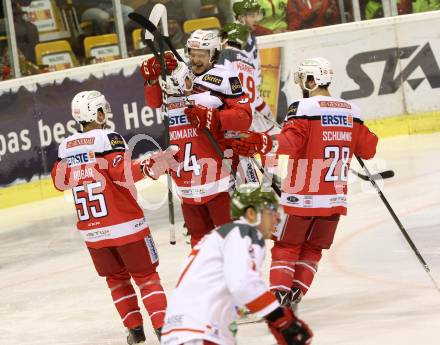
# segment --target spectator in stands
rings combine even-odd
[[[81,21],[83,22],[88,21],[92,22],[94,35],[100,35],[114,32],[114,10],[112,0],[102,0],[94,2],[87,0],[73,0],[73,5],[77,7],[81,7],[86,8],[81,15]],[[134,10],[128,5],[121,4],[122,14],[125,28],[129,22],[128,14]],[[90,7],[92,2],[94,6]]]
[[[440,0],[415,0],[412,4],[412,9],[414,13],[430,11],[440,10]]]
[[[50,70],[45,66],[38,66],[27,60],[23,53],[18,49],[19,66],[20,70],[22,76],[28,76],[36,74],[48,72]],[[4,47],[0,59],[0,80],[7,80],[13,77],[12,73],[11,60],[10,62],[8,47]]]
[[[168,29],[170,39],[173,45],[177,49],[184,48],[187,40],[188,36],[183,32],[182,25],[184,18],[183,12],[183,8],[179,6],[173,1],[162,1],[154,0],[150,2],[137,8],[136,8],[135,12],[144,15],[150,13],[155,4],[159,3],[164,3],[167,9]],[[141,52],[137,52],[137,54],[148,54],[152,51],[146,46]],[[131,23],[133,29],[137,28],[136,24],[133,22]],[[127,35],[127,38],[132,36],[131,35]]]
[[[383,18],[384,16],[382,4],[382,0],[370,0],[366,1],[364,0],[359,1],[361,14],[362,19],[370,19]],[[414,6],[414,1],[412,4],[411,0],[397,0],[397,7],[399,15],[411,13],[411,7]],[[415,1],[425,2],[429,3],[431,0],[417,0]],[[439,1],[435,0],[433,1]]]
[[[259,28],[255,31],[256,35],[276,33],[280,33],[285,31],[288,29],[287,20],[287,6],[288,0],[273,0],[269,1],[265,0],[258,0],[258,4],[260,5],[260,10],[262,14],[262,18],[259,22]],[[259,29],[263,28],[264,30]]]
[[[14,20],[15,31],[18,49],[21,51],[24,56],[24,58],[34,64],[36,63],[35,50],[35,46],[39,41],[39,35],[37,27],[34,24],[27,20],[25,13],[22,9],[22,6],[29,6],[32,0],[12,0],[12,8]]]
[[[289,0],[287,7],[288,29],[291,30],[296,30],[319,27],[329,25],[340,23],[341,21],[339,9],[336,0]]]
[[[195,19],[200,17],[200,9],[202,5],[202,0],[178,0],[176,1],[180,4],[178,5],[183,7],[184,12],[184,20],[186,20]],[[184,6],[182,6],[182,5],[184,1]]]

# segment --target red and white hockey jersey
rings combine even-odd
[[[283,180],[281,202],[287,214],[306,216],[327,216],[333,214],[346,214],[347,200],[347,184],[350,162],[353,154],[365,159],[370,159],[375,155],[378,138],[363,123],[359,108],[355,105],[342,99],[328,96],[316,96],[293,102],[290,106],[281,133],[277,137],[279,146],[276,153],[289,155],[288,174]]]
[[[269,291],[261,276],[261,270],[266,251],[264,239],[259,231],[244,221],[240,220],[223,226],[214,230],[203,238],[193,249],[183,266],[176,287],[169,298],[161,340],[161,345],[179,345],[191,340],[202,339],[224,345],[235,344],[235,340],[229,328],[231,323],[239,318],[239,309],[245,306],[252,312],[261,317],[265,316],[280,306],[275,296]]]
[[[213,134],[220,144],[222,149],[226,148],[224,137],[231,131],[239,131],[248,129],[251,122],[251,110],[247,98],[242,91],[240,82],[237,76],[232,75],[222,66],[217,66],[194,78],[194,93],[189,96],[168,96],[168,112],[170,127],[170,145],[179,145],[179,151],[176,159],[180,163],[178,171],[173,172],[172,176],[177,188],[178,193],[185,203],[194,204],[203,204],[214,198],[217,194],[228,190],[231,185],[230,176],[227,169],[222,164],[222,160],[202,130],[194,128],[187,119],[184,110],[189,104],[201,105],[207,107],[220,109],[219,115],[221,124],[222,132]],[[147,105],[159,108],[162,104],[162,96],[159,84],[146,86],[145,94]]]
[[[72,189],[78,219],[77,228],[84,239],[88,247],[97,248],[122,245],[139,240],[148,236],[150,231],[142,210],[136,200],[136,189],[134,183],[143,178],[139,162],[132,162],[127,152],[127,146],[124,139],[120,134],[106,130],[96,129],[83,133],[76,133],[63,140],[58,151],[58,160],[54,165],[51,173],[55,188],[61,191]]]

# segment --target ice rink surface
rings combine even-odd
[[[349,213],[340,223],[333,247],[325,253],[312,288],[300,304],[300,315],[315,331],[314,345],[440,345],[440,293],[434,289],[428,276],[418,261],[378,196],[367,183],[350,176]],[[121,345],[125,344],[125,332],[113,304],[104,279],[97,276],[82,240],[74,227],[76,217],[71,199],[67,195],[0,211],[0,344],[56,345]],[[432,270],[432,274],[440,283],[440,133],[427,135],[404,136],[381,140],[376,159],[367,163],[371,170],[394,169],[396,176],[382,184],[384,193]],[[146,212],[160,255],[159,271],[166,290],[170,291],[175,284],[182,260],[190,248],[182,239],[182,231],[178,228],[178,245],[168,245],[167,208],[163,205],[160,209]],[[264,323],[239,326],[238,345],[270,345],[276,343]],[[149,201],[165,196],[163,185],[143,183],[140,194]],[[149,319],[145,317],[148,334],[147,344],[158,344],[150,328]],[[267,277],[270,254],[268,250],[265,272]],[[180,209],[177,218],[181,227]],[[352,167],[360,170],[354,161]]]

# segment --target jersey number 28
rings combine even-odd
[[[327,146],[324,151],[324,159],[332,159],[324,180],[327,182],[344,181],[348,181],[348,165],[350,157],[350,147]],[[340,161],[340,168],[338,171],[338,167]]]

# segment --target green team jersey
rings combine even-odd
[[[279,29],[286,30],[287,28],[287,15],[286,13],[288,0],[258,0],[258,2],[261,7],[261,11],[263,15],[263,19],[258,23],[262,26],[274,31]]]

